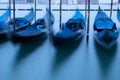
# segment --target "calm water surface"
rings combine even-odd
[[[0,80],[120,80],[120,75],[119,77],[120,71],[120,36],[116,45],[109,50],[107,50],[103,48],[98,44],[94,41],[93,28],[92,28],[94,20],[95,17],[97,12],[95,11],[91,11],[91,15],[90,20],[91,20],[90,27],[90,36],[88,44],[86,42],[86,37],[84,36],[80,41],[67,45],[55,46],[51,44],[49,38],[38,41],[29,42],[25,43],[19,43],[15,44],[8,40],[0,40]],[[55,34],[59,29],[59,12],[55,11],[53,11],[56,21],[53,27]],[[68,20],[74,13],[74,11],[63,11],[62,14],[63,12],[62,22],[64,22]],[[46,6],[37,6],[43,8],[43,12],[39,11],[37,13],[37,18],[45,16],[44,15]],[[114,11],[112,17],[113,21],[115,21],[119,29],[119,27],[120,23],[117,21],[116,16],[116,11]],[[23,16],[28,13],[27,12],[21,11],[16,11],[16,16]],[[81,9],[85,7],[83,6],[73,6],[69,8],[74,8],[78,7]],[[101,6],[102,8],[109,9],[109,6]],[[98,6],[97,5],[90,7],[93,8],[98,8]],[[56,8],[56,9],[60,6],[52,6],[52,8]],[[81,11],[81,12],[84,16],[85,11]],[[20,6],[21,5],[17,5],[17,8],[23,8],[18,6]],[[106,12],[109,17],[109,11],[106,11]],[[63,8],[68,8],[68,6],[63,6]],[[117,9],[117,5],[115,5],[114,8]],[[28,5],[28,9],[32,6]],[[1,11],[2,15],[3,11]],[[22,14],[24,15],[19,15]]]

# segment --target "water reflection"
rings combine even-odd
[[[55,46],[56,52],[55,63],[54,61],[53,69],[55,70],[63,63],[71,56],[72,56],[72,55],[74,52],[79,46],[83,38],[82,38],[79,40],[75,41],[71,43],[68,43],[60,45]]]
[[[1,45],[8,41],[8,39],[0,39],[0,45]]]
[[[21,43],[20,48],[17,54],[15,61],[15,65],[19,64],[20,61],[28,56],[38,48],[40,47],[38,46],[41,46],[44,42],[46,39],[46,37],[42,38],[38,39],[40,40],[32,40],[32,42],[27,41],[29,42],[24,42],[20,43],[20,45]]]
[[[116,55],[117,48],[117,44],[116,44],[110,49],[106,49],[104,48],[100,45],[94,40],[94,42],[96,53],[98,58],[99,64],[100,64],[103,77],[106,77],[108,74],[112,65],[112,63]]]
[[[0,45],[0,66],[1,64],[0,69],[1,73],[0,74],[0,80],[14,80],[10,78],[12,78],[11,75],[12,77],[12,72],[13,64],[16,54],[16,53],[19,49],[19,45],[15,46],[9,41],[7,41],[3,44],[2,45],[1,47]]]

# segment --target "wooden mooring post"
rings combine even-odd
[[[52,32],[51,19],[51,0],[49,0],[49,7],[48,11],[49,9],[48,13],[49,11],[48,16],[48,28],[50,36],[51,36]]]
[[[62,22],[62,0],[60,0],[60,14],[59,18],[60,16],[60,22],[59,20],[60,24],[59,22],[60,26],[60,30],[62,26],[61,20]]]
[[[36,0],[34,2],[35,14],[35,18],[34,22],[36,22]]]
[[[11,19],[11,0],[9,0],[9,4],[10,14],[9,13],[10,17],[10,21]]]
[[[87,20],[87,4],[88,2],[87,1],[89,0],[85,0],[85,23]],[[87,24],[86,23],[86,25],[87,25]]]
[[[110,11],[110,18],[112,18],[112,14],[113,4],[113,0],[111,0],[111,4]]]
[[[90,22],[90,0],[88,0],[88,13],[87,26],[87,33],[86,40],[88,44],[89,38],[89,32],[90,28],[89,30]]]
[[[15,17],[15,0],[13,0],[13,17],[14,25],[13,30],[15,31],[16,24]]]

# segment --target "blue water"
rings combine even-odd
[[[120,75],[119,77],[120,71],[120,36],[118,39],[117,43],[112,49],[108,50],[105,49],[98,45],[94,40],[94,34],[92,26],[97,12],[95,11],[91,11],[90,21],[90,33],[88,45],[86,42],[86,36],[83,37],[79,42],[73,43],[69,45],[63,45],[58,47],[54,46],[50,42],[49,38],[48,38],[44,40],[37,41],[25,43],[19,43],[15,44],[8,40],[2,41],[0,39],[0,80],[120,80]],[[54,25],[54,29],[55,33],[59,30],[59,16],[58,18],[59,12],[55,11],[53,11],[56,21]],[[63,14],[62,21],[63,22],[67,21],[74,13],[73,11],[63,11],[62,14]],[[44,15],[46,6],[37,6],[44,9],[42,10],[44,11],[38,11],[37,14],[37,18],[45,16]],[[116,22],[118,29],[120,24],[117,20],[116,15],[116,11],[113,11],[112,19]],[[24,16],[29,11],[23,12],[25,11],[17,11],[15,16],[21,17],[19,16]],[[85,7],[83,6],[74,6],[76,5],[69,7],[70,8],[74,8],[78,7],[81,9]],[[105,6],[106,5],[102,5],[101,8],[109,9],[109,5]],[[92,8],[98,8],[98,6],[93,4]],[[53,6],[51,7],[56,9],[60,6]],[[16,8],[25,8],[19,5],[15,5],[19,7]],[[113,9],[117,9],[118,4],[117,6],[116,4]],[[31,5],[25,5],[29,7],[26,8],[31,8]],[[62,7],[65,8],[69,8],[66,5]],[[106,12],[109,17],[109,11],[106,11]],[[4,12],[0,10],[1,14]],[[2,7],[6,7],[4,4]],[[83,13],[84,15],[84,11],[80,11]]]

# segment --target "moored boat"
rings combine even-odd
[[[73,41],[78,40],[82,37],[83,37],[83,36],[85,32],[85,20],[83,16],[80,12],[79,9],[76,9],[75,13],[72,18],[69,19],[66,23],[62,23],[62,27],[61,27],[60,31],[55,34],[53,34],[53,42],[54,44],[58,44],[65,43]]]
[[[11,19],[8,23],[8,24],[10,28],[9,30],[12,31],[13,31],[13,30],[15,26],[15,31],[17,31],[25,29],[25,28],[30,26],[32,21],[33,21],[35,13],[33,8],[32,7],[30,11],[26,16],[22,17],[16,17],[14,21],[14,19]]]
[[[117,41],[118,36],[119,36],[116,25],[106,14],[106,13],[102,11],[104,10],[101,10],[100,6],[97,14],[95,18],[94,24],[93,28],[94,26],[94,33],[95,31],[94,35],[96,42],[97,42],[103,47],[107,49],[109,49],[113,46],[114,46]]]
[[[45,16],[42,18],[40,18],[34,23],[30,26],[23,30],[15,32],[14,37],[13,35],[13,40],[16,41],[21,41],[19,42],[23,41],[21,42],[25,41],[38,40],[36,39],[40,40],[42,38],[46,38],[47,36],[47,32],[48,34],[47,28],[45,22],[45,18],[48,17],[49,10],[47,9]],[[51,25],[55,22],[51,21]]]

